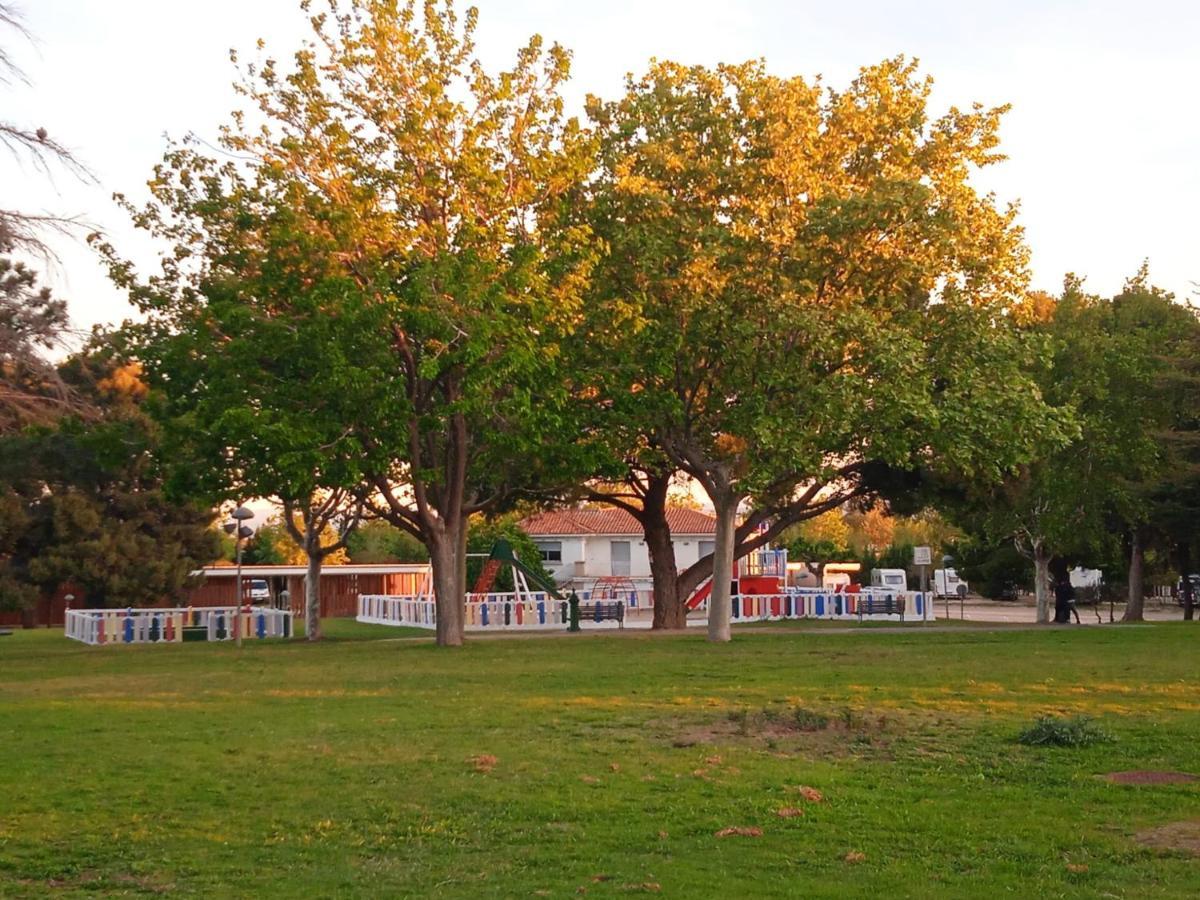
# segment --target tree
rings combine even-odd
[[[869,550],[876,552],[882,551],[892,545],[896,529],[896,520],[889,513],[883,503],[876,502],[864,509],[852,510],[847,517],[847,525],[850,533],[847,538],[849,546],[859,553]]]
[[[0,118],[0,146],[19,159],[28,159],[39,172],[48,173],[55,164],[87,182],[93,177],[67,147],[52,137],[45,127],[28,125]],[[49,213],[37,213],[0,207],[0,255],[15,252],[32,252],[46,258],[52,255],[42,238],[46,230],[67,232],[80,224],[77,219]],[[0,31],[14,33],[20,38],[29,38],[16,5],[0,1]],[[27,81],[24,74],[0,43],[0,86]]]
[[[1195,316],[1168,295],[1149,286],[1145,268],[1115,298],[1107,299],[1085,294],[1081,280],[1070,276],[1056,305],[1029,319],[1026,327],[1047,337],[1048,350],[1037,373],[1042,390],[1052,404],[1071,410],[1076,427],[1072,440],[1047,452],[999,484],[966,489],[966,504],[957,511],[964,525],[987,542],[1008,538],[1033,562],[1039,622],[1049,622],[1051,567],[1057,557],[1082,562],[1110,557],[1121,545],[1128,560],[1129,594],[1125,620],[1141,619],[1143,556],[1153,532],[1153,512],[1145,491],[1169,469],[1161,435],[1176,422],[1184,422],[1191,410],[1164,386],[1196,328]]]
[[[899,58],[863,70],[846,92],[823,94],[818,84],[769,76],[759,63],[705,69],[658,62],[616,102],[590,101],[589,112],[601,138],[601,171],[588,187],[587,224],[606,244],[588,307],[594,335],[616,334],[607,366],[589,385],[615,417],[637,423],[644,440],[704,488],[718,516],[716,548],[708,564],[714,575],[709,607],[709,639],[728,640],[732,565],[758,525],[769,525],[755,541],[871,490],[870,473],[927,464],[999,474],[1027,456],[1030,436],[1047,426],[1047,410],[1020,366],[1030,353],[1005,316],[1024,285],[1026,256],[1012,210],[1000,211],[968,183],[972,171],[995,161],[1000,109],[956,110],[932,122],[925,111],[931,82],[916,78],[914,64]],[[750,513],[740,527],[736,517],[744,504]]]
[[[93,349],[63,366],[63,377],[97,412],[89,422],[69,416],[54,424],[0,437],[0,493],[5,513],[0,536],[0,603],[23,606],[40,591],[53,590],[65,583],[77,585],[92,606],[154,605],[178,600],[196,568],[214,558],[218,549],[210,509],[171,500],[166,496],[156,428],[143,411],[146,394],[134,367],[114,364],[106,352]]]
[[[81,415],[87,412],[78,395],[71,391],[45,353],[62,349],[71,333],[65,302],[52,296],[48,288],[38,286],[36,273],[23,261],[11,257],[16,253],[34,253],[48,259],[52,256],[42,237],[47,230],[68,231],[79,222],[66,217],[0,207],[0,436],[31,424],[46,424],[66,413]],[[58,164],[79,178],[90,180],[91,176],[64,145],[51,138],[44,127],[31,127],[0,118],[0,146],[18,160],[29,160],[37,171],[48,173],[52,164]],[[15,5],[0,1],[0,32],[28,38]],[[0,87],[27,79],[0,43]]]
[[[1123,621],[1143,620],[1145,553],[1157,544],[1180,563],[1185,581],[1190,561],[1190,546],[1199,531],[1193,520],[1196,507],[1183,508],[1200,496],[1197,424],[1200,407],[1200,356],[1200,321],[1194,308],[1177,303],[1174,296],[1151,285],[1145,264],[1110,304],[1117,362],[1107,405],[1115,408],[1113,418],[1121,422],[1126,462],[1115,470],[1113,514],[1124,523],[1130,555],[1129,594]]]
[[[424,546],[407,532],[380,520],[372,520],[363,523],[349,536],[346,547],[350,562],[357,564],[396,563],[423,563],[428,561],[428,554]]]
[[[80,397],[64,381],[56,368],[45,356],[45,352],[63,349],[71,330],[65,302],[53,297],[49,288],[38,286],[36,273],[24,263],[0,256],[0,434],[11,434],[28,425],[49,423],[63,414],[84,412]]]
[[[306,565],[309,559],[302,540],[298,541],[286,524],[282,515],[277,514],[271,517],[255,530],[253,537],[248,540],[244,555],[245,561],[266,565]],[[334,526],[330,523],[320,535],[320,542],[325,545],[335,545],[341,537]],[[348,552],[344,546],[327,554],[324,561],[331,564],[345,564],[348,560]],[[296,531],[303,534],[305,527],[303,521],[294,516],[293,524]]]
[[[511,513],[488,519],[475,515],[470,524],[466,551],[475,557],[467,563],[467,583],[469,587],[477,581],[484,565],[484,556],[490,554],[497,540],[506,540],[522,563],[546,582],[553,583],[553,578],[543,565],[539,549],[530,536],[519,525],[521,513]],[[515,589],[511,567],[502,567],[498,573],[493,590],[509,592]]]
[[[356,529],[361,521],[363,501],[352,491],[340,487],[313,493],[300,499],[283,498],[284,512],[282,519],[286,530],[306,558],[307,569],[305,578],[306,636],[309,641],[320,639],[320,570],[325,561],[340,562],[345,559],[345,548],[348,535]],[[341,525],[341,533],[334,529],[335,522]]]
[[[779,541],[787,548],[789,561],[802,562],[821,585],[826,565],[831,562],[848,559],[853,555],[850,543],[851,530],[841,509],[834,509],[786,529],[779,537]]]
[[[577,124],[564,120],[558,89],[568,73],[568,53],[535,37],[520,51],[514,68],[493,77],[474,59],[475,10],[459,21],[452,2],[353,1],[312,17],[314,40],[297,52],[287,73],[270,57],[247,67],[240,89],[253,107],[253,121],[236,115],[221,142],[238,160],[220,164],[193,145],[171,151],[152,185],[154,200],[135,220],[176,247],[161,275],[142,283],[114,256],[112,270],[163,333],[191,335],[190,347],[220,368],[230,368],[228,331],[235,326],[244,339],[245,425],[279,408],[302,411],[314,421],[305,427],[288,415],[291,449],[265,445],[257,461],[321,475],[310,479],[314,491],[355,490],[379,516],[421,540],[431,555],[438,608],[437,641],[445,646],[462,643],[468,517],[496,507],[516,485],[535,477],[549,439],[559,431],[559,335],[574,324],[588,254],[582,230],[541,230],[539,219],[590,166]],[[172,384],[194,363],[178,353],[150,370]],[[281,373],[279,341],[293,347],[301,363]],[[308,496],[301,479],[275,495]],[[188,400],[186,387],[176,389],[175,400]]]

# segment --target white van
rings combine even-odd
[[[871,587],[899,591],[907,591],[907,572],[903,569],[871,569]]]
[[[249,587],[249,597],[252,603],[261,604],[270,600],[270,592],[268,582],[264,579],[251,579]]]

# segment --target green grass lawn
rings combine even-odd
[[[1200,894],[1200,859],[1137,840],[1145,830],[1200,818],[1200,785],[1118,786],[1098,776],[1131,768],[1200,771],[1200,699],[1196,695],[1200,630],[1185,624],[1132,628],[872,633],[738,631],[728,646],[708,646],[700,634],[659,638],[637,635],[474,641],[460,651],[443,651],[391,629],[336,621],[322,644],[282,643],[88,648],[42,630],[0,639],[0,897],[168,893],[210,896],[623,896],[649,891],[675,897],[865,896],[1182,897]],[[1092,714],[1116,741],[1080,749],[1025,747],[1014,737],[1044,712]],[[715,836],[731,826],[762,834]]]

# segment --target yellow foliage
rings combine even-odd
[[[720,457],[728,459],[734,458],[746,452],[748,445],[744,439],[736,435],[723,432],[716,437],[713,448]]]
[[[1030,325],[1047,323],[1053,319],[1057,306],[1057,300],[1049,294],[1039,291],[1031,291],[1015,304],[1012,309],[1013,320],[1022,325]]]
[[[143,369],[140,363],[133,362],[116,367],[109,375],[98,382],[97,386],[101,392],[134,400],[139,400],[145,397],[148,392],[149,388],[143,378]]]
[[[895,519],[889,515],[882,505],[877,504],[865,512],[854,512],[847,516],[851,532],[850,541],[855,550],[859,551],[869,549],[875,552],[881,552],[892,544],[895,530]]]
[[[799,524],[796,529],[804,539],[813,544],[828,543],[836,547],[844,548],[849,546],[850,530],[840,509],[834,509]]]

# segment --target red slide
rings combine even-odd
[[[697,609],[710,595],[712,587],[712,582],[710,578],[709,580],[699,587],[688,600],[686,605],[689,610]]]

